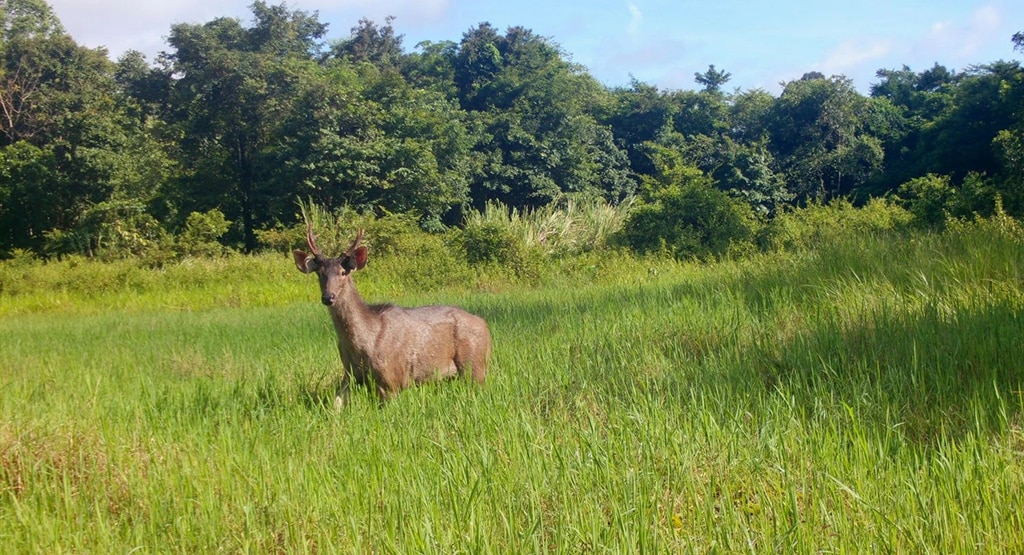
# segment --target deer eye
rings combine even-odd
[[[341,261],[341,265],[347,272],[351,272],[355,269],[356,265],[354,261],[351,256],[345,256]]]

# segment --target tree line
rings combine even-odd
[[[810,73],[784,84],[778,97],[763,90],[728,90],[731,74],[712,65],[694,75],[698,90],[664,90],[637,80],[616,88],[602,85],[552,41],[520,26],[502,31],[485,22],[468,29],[458,41],[423,42],[408,50],[391,23],[360,20],[346,37],[331,40],[317,14],[255,0],[248,23],[229,17],[171,26],[167,50],[151,61],[133,50],[111,62],[105,49],[77,45],[44,0],[7,0],[0,5],[0,258],[21,251],[52,255],[110,250],[131,254],[169,237],[217,237],[245,251],[260,247],[260,232],[295,225],[297,198],[326,207],[411,215],[429,232],[460,224],[467,212],[495,201],[520,210],[542,207],[565,197],[600,197],[613,204],[632,198],[643,208],[679,200],[682,190],[713,201],[678,205],[701,211],[723,198],[760,218],[771,218],[791,207],[843,197],[857,203],[887,195],[947,215],[991,214],[999,206],[1012,216],[1024,215],[1024,73],[1018,61],[998,61],[955,71],[937,64],[925,70],[881,69],[866,96],[846,77]],[[1008,37],[1023,52],[1024,35]]]

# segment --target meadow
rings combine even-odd
[[[79,260],[45,264],[9,261],[0,269],[0,539],[5,553],[346,553],[671,553],[798,552],[1008,553],[1024,551],[1024,371],[1024,234],[989,222],[938,233],[857,235],[806,249],[770,252],[710,263],[688,263],[608,251],[543,263],[525,279],[493,268],[447,268],[424,257],[382,256],[355,278],[365,299],[403,304],[456,303],[488,319],[494,339],[492,371],[484,388],[460,380],[408,390],[383,406],[363,390],[339,413],[332,408],[333,384],[340,367],[333,331],[313,278],[299,274],[282,253],[185,262],[159,269]]]

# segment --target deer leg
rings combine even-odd
[[[481,359],[475,361],[471,363],[471,367],[472,379],[479,384],[483,384],[485,380],[486,366],[485,361]]]
[[[378,385],[375,388],[378,398],[378,407],[384,407],[389,398],[388,390],[384,386]]]
[[[350,382],[350,375],[346,372],[337,388],[334,405],[336,410],[340,410],[347,406],[349,398]]]
[[[456,359],[457,370],[458,376],[465,376],[468,369],[471,379],[479,384],[483,384],[485,379],[486,369],[485,357],[473,355],[464,359]]]

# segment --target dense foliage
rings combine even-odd
[[[67,34],[45,0],[6,0],[0,9],[0,258],[26,251],[44,255],[148,256],[155,260],[219,251],[211,242],[248,251],[272,245],[262,240],[297,224],[297,198],[335,210],[348,207],[360,213],[406,214],[426,231],[464,225],[467,215],[497,201],[510,210],[533,210],[572,198],[618,204],[628,199],[638,212],[626,228],[627,243],[643,251],[664,248],[680,256],[716,256],[794,206],[843,198],[861,205],[871,198],[897,195],[923,225],[942,226],[948,219],[992,215],[998,206],[1016,218],[1024,212],[1024,70],[1017,61],[1001,61],[954,71],[939,65],[918,72],[907,67],[879,70],[869,95],[860,94],[848,78],[811,73],[785,84],[777,97],[762,90],[726,90],[731,74],[712,65],[694,78],[701,89],[664,91],[636,80],[624,87],[603,87],[551,40],[518,26],[501,31],[484,22],[466,31],[459,41],[425,42],[408,51],[390,23],[360,20],[347,37],[332,40],[317,14],[255,1],[250,23],[231,18],[171,26],[167,50],[152,63],[136,51],[111,62],[104,50],[81,47]],[[1022,50],[1020,33],[1010,39]]]

